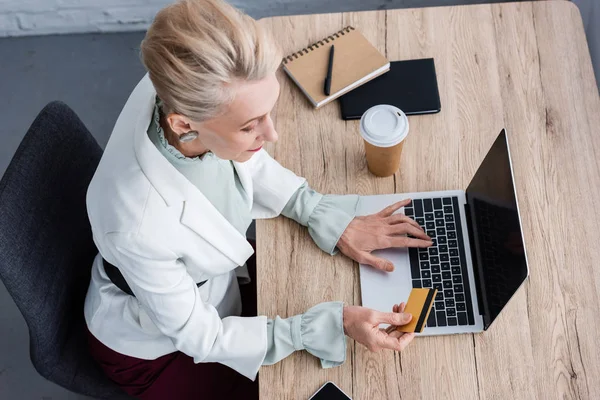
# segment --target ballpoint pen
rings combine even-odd
[[[327,75],[325,80],[324,87],[324,91],[325,95],[329,96],[330,95],[332,76],[332,71],[334,55],[334,45],[332,45],[330,49],[328,67]]]

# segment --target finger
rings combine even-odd
[[[397,329],[392,329],[394,330],[386,331],[386,332],[388,335],[395,339],[397,339],[403,335],[405,333]]]
[[[403,313],[406,305],[404,301],[402,303],[394,305],[393,308],[393,312],[396,313]],[[395,331],[396,331],[397,326],[395,325],[390,325],[389,327],[385,329],[380,329],[383,331],[387,333],[391,333]],[[401,333],[395,336],[398,338]]]
[[[401,234],[409,234],[413,236],[427,241],[431,241],[431,239],[421,228],[417,228],[407,223],[400,223],[402,224],[392,225],[387,228],[388,234],[396,235]]]
[[[398,330],[394,330],[394,331],[387,335],[389,336],[400,343],[400,346],[399,346],[402,350],[414,339],[415,335],[414,333],[404,333]]]
[[[378,312],[375,317],[379,323],[386,323],[392,325],[403,325],[408,324],[411,320],[413,315],[406,313],[393,313],[395,312],[390,313]]]
[[[397,339],[406,333],[397,328],[396,326],[395,329],[387,331],[385,332],[389,335],[396,339]]]
[[[403,313],[405,309],[406,305],[405,301],[404,303],[403,301],[398,307],[398,312]]]
[[[416,227],[417,228],[422,229],[420,225],[413,219],[403,214],[395,214],[390,216],[385,219],[388,224],[393,225],[403,223],[408,223]]]
[[[414,339],[415,335],[415,333],[405,333],[404,335],[400,336],[401,337],[397,339],[400,344],[400,351],[404,350],[410,343]]]
[[[385,259],[375,256],[368,252],[362,252],[357,260],[359,263],[371,265],[373,267],[380,270],[390,272],[394,270],[394,265],[389,261]]]
[[[414,333],[403,334],[399,337],[395,337],[397,331],[394,331],[394,335],[391,334],[387,335],[383,335],[378,344],[379,347],[397,351],[401,351],[405,349],[414,337]]]
[[[383,217],[387,217],[391,216],[394,212],[403,207],[411,203],[413,201],[410,199],[407,199],[400,201],[393,204],[385,208],[376,214],[378,216]]]
[[[433,243],[433,241],[420,239],[397,236],[398,237],[387,237],[386,244],[387,248],[408,247],[421,248],[425,248],[430,247]]]

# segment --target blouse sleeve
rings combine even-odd
[[[267,352],[262,365],[273,365],[297,350],[304,350],[321,359],[322,368],[329,368],[341,365],[346,359],[346,341],[343,326],[343,302],[328,302],[316,305],[303,314],[298,315],[285,319],[278,317],[267,322]]]
[[[349,224],[356,216],[356,210],[359,198],[359,195],[323,195],[310,188],[305,181],[292,196],[282,211],[282,215],[292,219],[304,226],[307,226],[310,235],[320,249],[332,255],[337,254],[336,245],[339,239]]]

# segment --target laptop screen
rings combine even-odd
[[[528,272],[519,216],[518,212],[506,134],[504,129],[497,138],[479,168],[466,191],[469,223],[475,273],[481,300],[480,309],[484,311],[484,329],[488,328],[527,277]]]

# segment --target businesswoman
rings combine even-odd
[[[297,350],[306,350],[320,359],[323,367],[339,366],[346,358],[346,334],[374,351],[384,348],[401,351],[414,337],[396,332],[389,335],[377,327],[382,323],[401,325],[411,320],[397,304],[389,314],[336,302],[318,304],[299,315],[285,319],[262,316],[240,316],[256,299],[241,300],[249,275],[246,263],[255,251],[244,235],[253,218],[271,218],[281,214],[304,225],[319,248],[333,255],[337,250],[356,260],[389,271],[390,263],[371,254],[375,248],[431,245],[429,239],[413,220],[401,214],[392,214],[404,204],[399,203],[375,215],[354,218],[359,196],[330,196],[317,193],[305,181],[273,160],[261,147],[278,139],[270,114],[278,98],[279,86],[275,73],[282,59],[273,38],[249,17],[220,0],[183,0],[165,8],[158,14],[141,45],[142,60],[148,72],[132,92],[117,121],[101,161],[87,192],[87,208],[99,254],[95,259],[85,305],[90,350],[107,375],[131,395],[145,399],[251,398],[258,396],[254,380],[261,365],[273,364]]]

